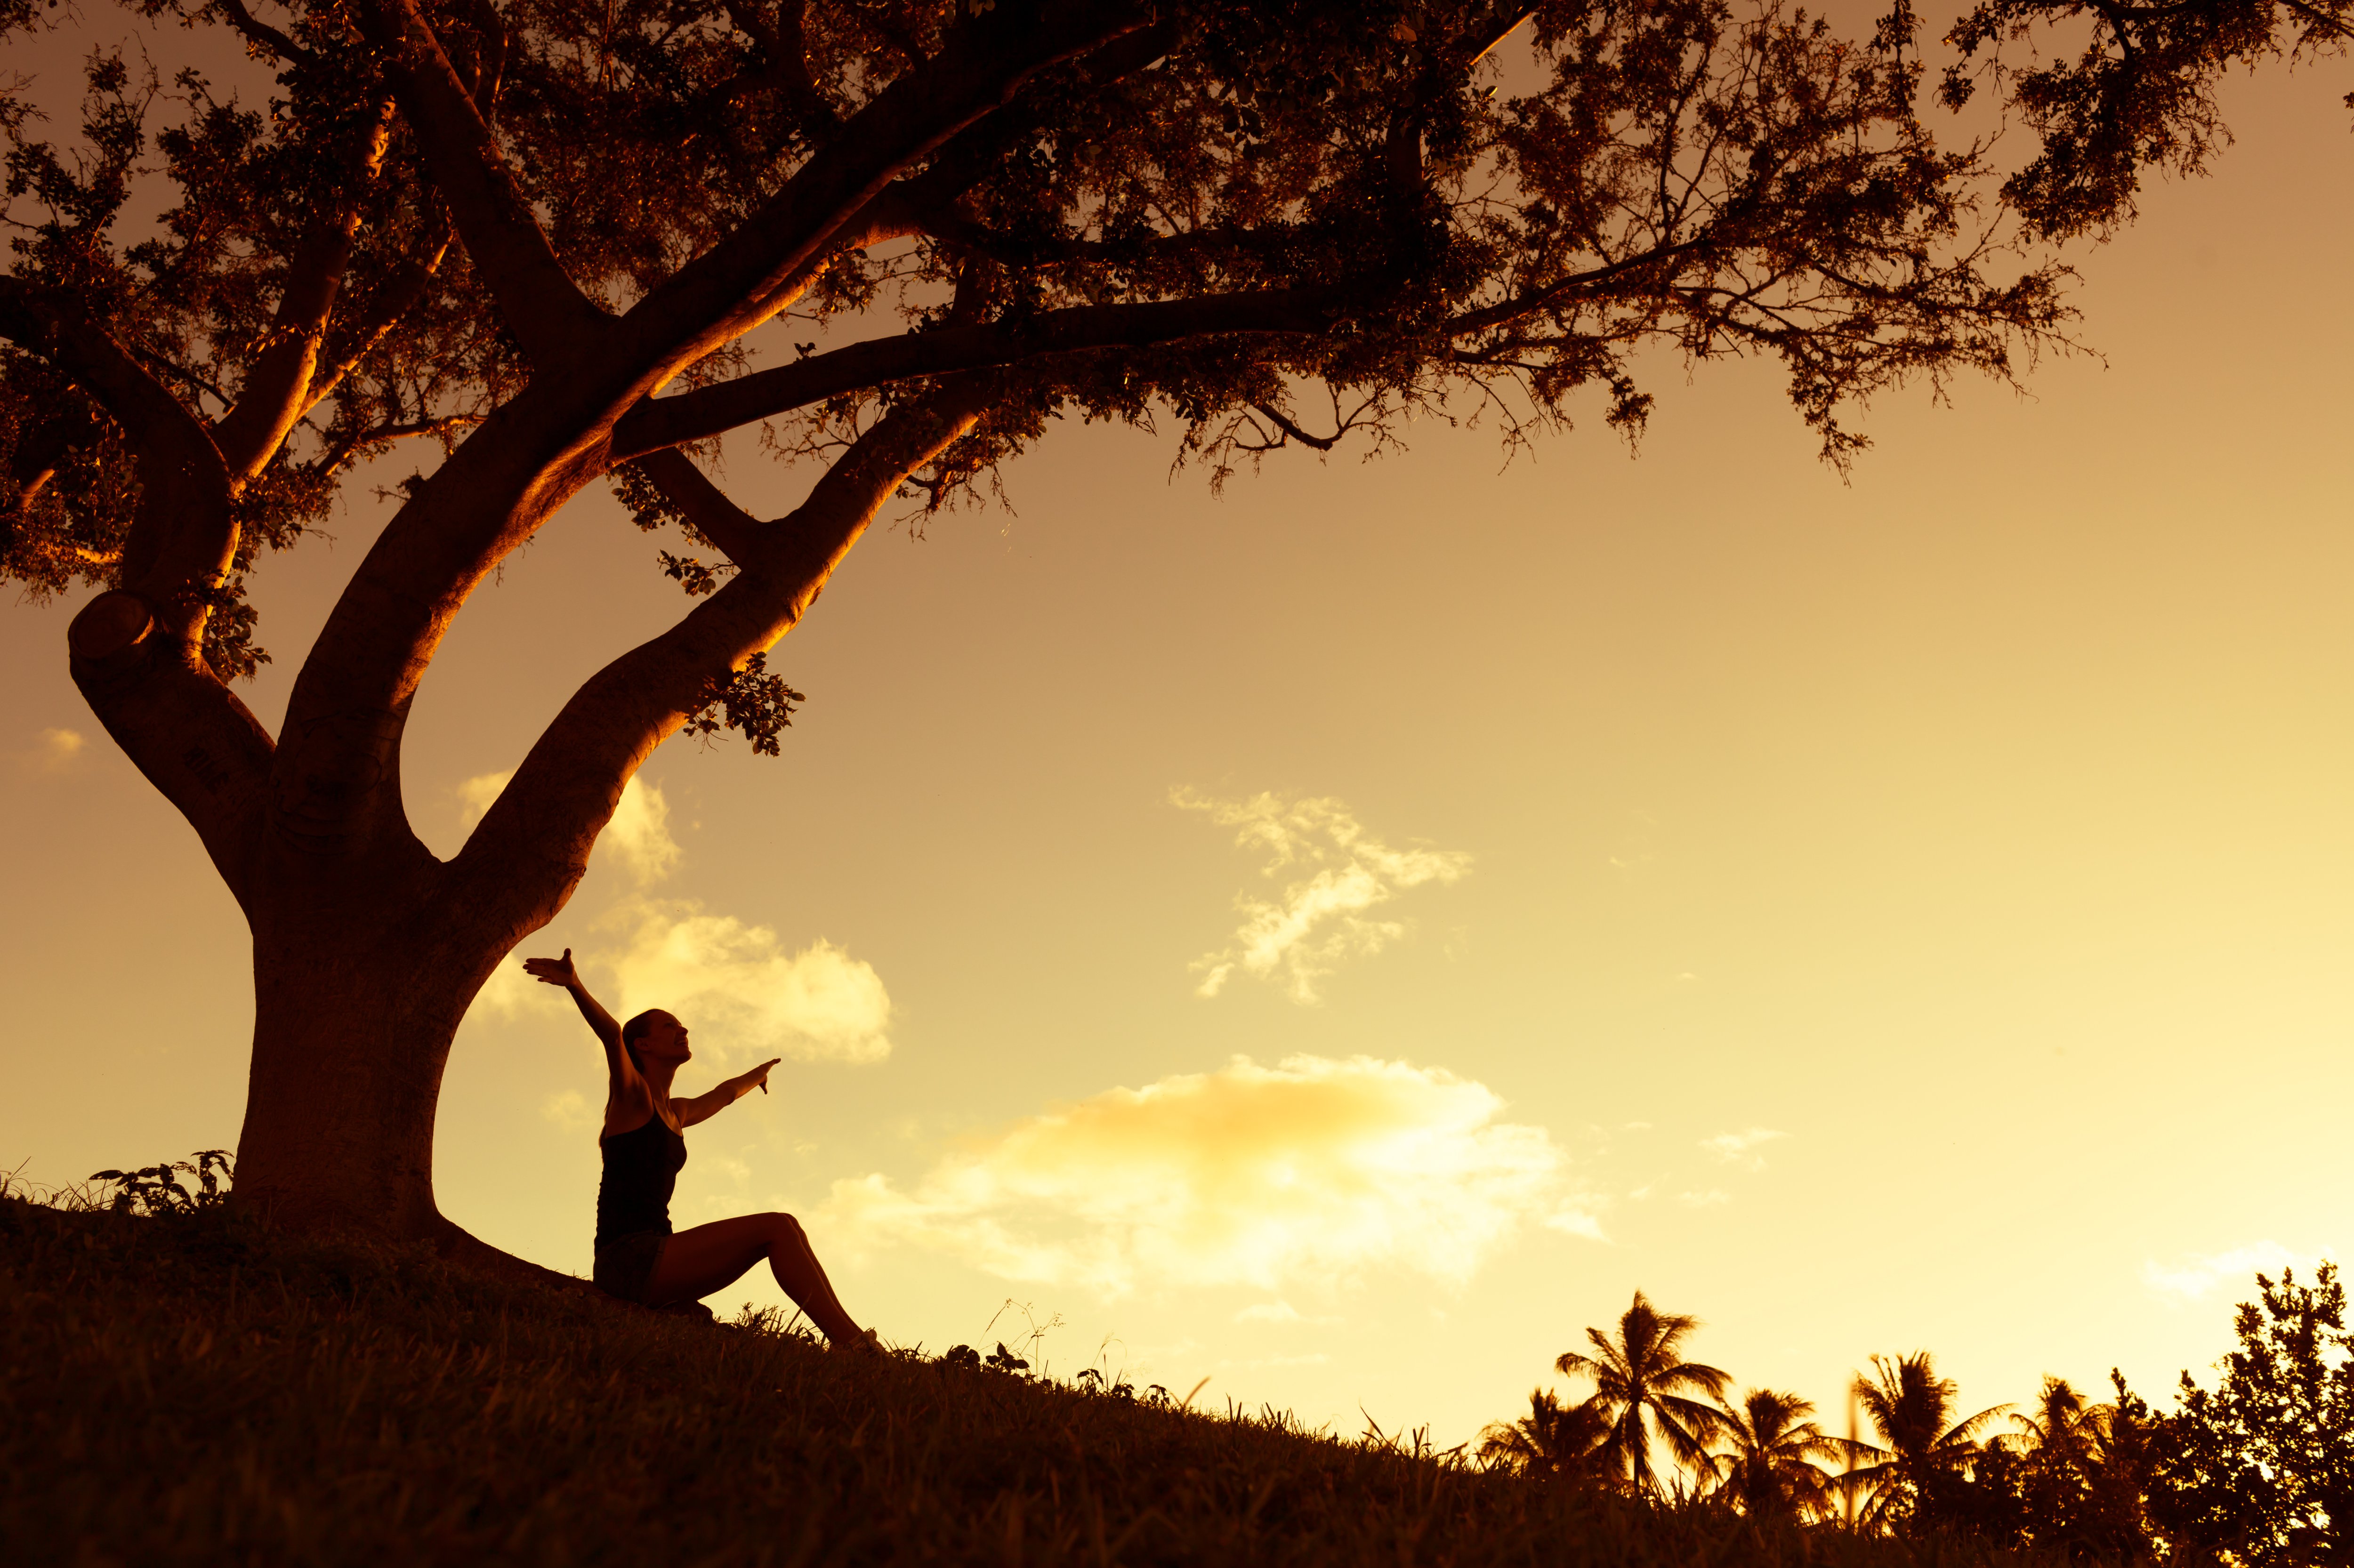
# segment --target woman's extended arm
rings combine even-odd
[[[524,961],[526,971],[542,981],[566,990],[604,1048],[609,1070],[609,1089],[611,1101],[619,1102],[644,1095],[644,1085],[623,1045],[620,1026],[594,999],[578,977],[568,947],[558,960],[534,957]]]
[[[736,1077],[726,1080],[705,1094],[689,1098],[673,1099],[672,1106],[681,1127],[690,1126],[707,1118],[757,1087],[766,1094],[769,1071],[781,1059],[771,1059]]]

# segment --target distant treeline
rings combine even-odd
[[[1539,1387],[1523,1418],[1488,1426],[1477,1445],[1478,1459],[1540,1482],[1620,1493],[1661,1503],[1713,1499],[1753,1519],[1921,1541],[1936,1538],[2123,1563],[2238,1563],[2261,1568],[2354,1563],[2354,1337],[2346,1330],[2344,1290],[2334,1263],[2321,1262],[2310,1285],[2256,1275],[2257,1298],[2236,1308],[2237,1348],[2221,1361],[2213,1389],[2183,1373],[2176,1408],[2160,1413],[2112,1372],[2114,1399],[2094,1403],[2063,1379],[2049,1376],[2026,1411],[2001,1404],[1962,1416],[1955,1383],[1938,1376],[1929,1351],[1872,1359],[1851,1390],[1878,1442],[1823,1432],[1808,1400],[1766,1388],[1731,1397],[1734,1379],[1721,1369],[1683,1359],[1697,1319],[1657,1311],[1638,1290],[1613,1332],[1588,1328],[1589,1352],[1564,1352],[1555,1370],[1594,1384],[1590,1396],[1571,1404]]]

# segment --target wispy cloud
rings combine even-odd
[[[669,831],[669,807],[659,787],[632,778],[595,849],[596,858],[620,870],[631,887],[596,920],[576,959],[586,968],[602,967],[613,976],[612,1010],[621,1018],[655,1006],[676,1013],[695,1028],[698,1053],[718,1063],[775,1054],[800,1060],[878,1061],[888,1055],[891,1002],[874,967],[823,938],[790,951],[771,927],[706,912],[699,902],[653,897],[652,888],[679,865],[683,853]],[[504,965],[482,992],[478,1004],[504,1014],[564,1004],[558,994],[523,975],[519,959]],[[457,790],[467,826],[479,821],[512,776],[494,772],[465,780]]]
[[[1266,980],[1278,977],[1296,1002],[1318,1001],[1317,983],[1348,959],[1370,955],[1407,934],[1407,922],[1370,917],[1366,913],[1408,889],[1429,882],[1452,883],[1468,874],[1471,858],[1467,853],[1427,849],[1394,850],[1366,832],[1342,801],[1320,797],[1289,801],[1267,792],[1242,800],[1217,800],[1178,787],[1169,798],[1180,809],[1205,812],[1218,825],[1235,828],[1236,845],[1269,855],[1262,874],[1270,878],[1293,867],[1307,874],[1288,883],[1278,899],[1237,894],[1235,906],[1245,916],[1231,945],[1196,959],[1191,969],[1203,976],[1198,994],[1216,997],[1236,969]]]
[[[2214,1254],[2194,1256],[2168,1265],[2155,1260],[2146,1261],[2141,1271],[2144,1283],[2155,1292],[2192,1299],[2202,1298],[2221,1287],[2246,1286],[2258,1272],[2274,1276],[2285,1267],[2310,1269],[2328,1254],[2298,1254],[2274,1241],[2266,1240]]]
[[[546,1118],[569,1130],[578,1131],[599,1126],[601,1118],[578,1090],[567,1090],[548,1097],[543,1106],[543,1114]]]
[[[1727,1132],[1700,1140],[1700,1147],[1728,1163],[1737,1164],[1752,1171],[1763,1171],[1766,1163],[1763,1155],[1757,1151],[1763,1144],[1789,1136],[1784,1132],[1761,1127],[1753,1127],[1744,1131]]]
[[[1167,1076],[1140,1089],[1118,1088],[1028,1118],[999,1136],[948,1156],[906,1192],[879,1175],[835,1182],[829,1206],[835,1220],[871,1244],[902,1243],[951,1255],[1005,1278],[1077,1287],[1115,1298],[1144,1286],[1251,1286],[1273,1291],[1285,1280],[1327,1281],[1391,1266],[1460,1282],[1529,1224],[1598,1237],[1599,1226],[1570,1178],[1567,1157],[1543,1128],[1499,1121],[1503,1102],[1483,1085],[1402,1062],[1299,1055],[1269,1068],[1238,1056],[1220,1071]],[[1252,1315],[1280,1320],[1280,1302]]]
[[[15,754],[17,765],[27,772],[61,774],[69,770],[84,751],[87,737],[74,729],[51,727],[39,730],[32,747]]]

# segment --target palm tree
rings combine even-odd
[[[2091,1405],[2063,1379],[2047,1375],[2034,1404],[2033,1414],[2014,1414],[2009,1419],[2017,1430],[2008,1440],[2036,1469],[2057,1475],[2073,1475],[2084,1470],[2101,1425],[2104,1407]]]
[[[1734,1501],[1744,1515],[1756,1520],[1802,1520],[1829,1511],[1831,1478],[1819,1461],[1846,1457],[1847,1444],[1823,1434],[1810,1417],[1816,1407],[1797,1394],[1754,1388],[1746,1393],[1740,1406],[1723,1405],[1720,1423],[1731,1450],[1713,1457],[1718,1491]]]
[[[1606,1414],[1591,1400],[1564,1407],[1551,1392],[1538,1388],[1531,1393],[1531,1414],[1518,1422],[1491,1424],[1481,1432],[1477,1455],[1489,1465],[1525,1476],[1596,1481],[1606,1479],[1600,1446],[1609,1426]]]
[[[1683,1340],[1701,1325],[1695,1317],[1658,1313],[1638,1289],[1620,1319],[1616,1340],[1596,1328],[1585,1330],[1596,1355],[1564,1352],[1555,1363],[1564,1375],[1592,1375],[1597,1389],[1589,1402],[1609,1424],[1600,1446],[1612,1474],[1635,1493],[1657,1496],[1662,1489],[1650,1456],[1654,1428],[1676,1462],[1699,1471],[1711,1468],[1707,1441],[1725,1419],[1722,1408],[1685,1396],[1693,1392],[1720,1400],[1731,1380],[1722,1369],[1681,1361]]]
[[[1962,1470],[1975,1453],[1977,1435],[2008,1406],[1997,1405],[1957,1422],[1951,1421],[1957,1386],[1951,1381],[1936,1377],[1931,1354],[1925,1351],[1891,1360],[1872,1357],[1873,1375],[1857,1374],[1853,1391],[1884,1446],[1864,1449],[1875,1461],[1850,1472],[1847,1483],[1871,1489],[1872,1496],[1861,1522],[1867,1528],[1879,1528],[1905,1519],[1917,1506],[1925,1489],[1938,1478]]]
[[[2035,1401],[2032,1414],[2016,1414],[2010,1419],[2015,1431],[2006,1438],[2023,1461],[2026,1528],[2037,1542],[2049,1543],[2077,1534],[2091,1488],[2094,1455],[2103,1447],[2109,1407],[2092,1405],[2064,1380],[2047,1375]]]

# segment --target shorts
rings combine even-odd
[[[642,1231],[599,1242],[596,1247],[592,1278],[597,1287],[619,1298],[647,1305],[647,1295],[671,1233],[665,1231]]]

